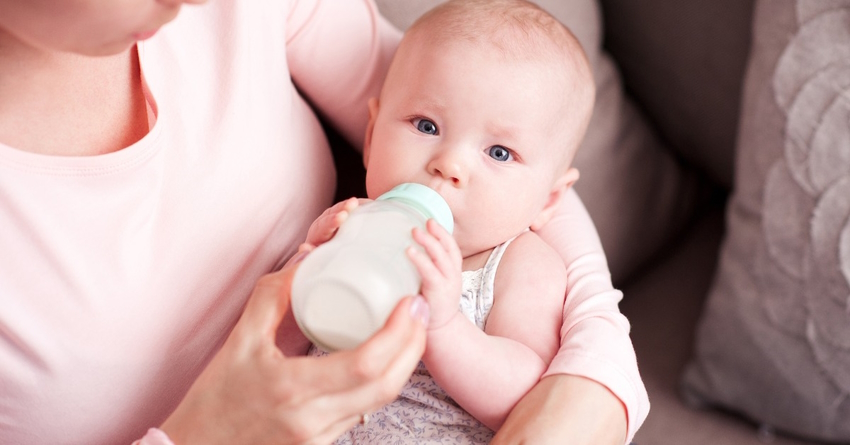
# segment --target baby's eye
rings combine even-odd
[[[423,133],[431,135],[438,135],[438,130],[436,124],[430,120],[423,118],[417,118],[413,120],[413,124],[416,126],[417,130]]]
[[[513,156],[507,148],[497,145],[488,148],[488,153],[490,157],[498,161],[505,162],[512,160]]]

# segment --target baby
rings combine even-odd
[[[408,255],[422,276],[421,292],[430,304],[427,348],[420,365],[399,398],[344,435],[337,443],[488,443],[514,406],[537,382],[558,350],[567,272],[560,256],[533,232],[548,222],[565,192],[580,176],[570,164],[589,122],[594,99],[594,86],[589,66],[579,43],[563,25],[537,6],[522,0],[451,0],[426,13],[406,32],[389,70],[380,98],[369,101],[370,120],[364,145],[367,195],[373,199],[401,183],[416,182],[433,188],[447,201],[454,215],[454,236],[450,235],[438,224],[429,220],[426,230],[414,230],[413,237],[425,250],[409,249]],[[307,241],[315,245],[327,240],[358,202],[350,199],[331,208],[315,222]]]

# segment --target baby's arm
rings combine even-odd
[[[485,326],[485,332],[489,335],[511,338],[531,348],[545,361],[547,366],[558,351],[560,344],[560,331],[567,280],[566,269],[558,253],[533,232],[527,232],[512,242],[504,254],[496,274],[494,286],[495,297],[493,306]]]
[[[623,293],[613,287],[601,242],[589,214],[575,191],[569,188],[554,217],[537,233],[560,253],[567,267],[568,286],[559,351],[541,380],[515,408],[494,439],[492,444],[537,443],[604,444],[629,443],[645,419],[650,407],[645,386],[641,379],[629,333],[629,322],[617,309]]]
[[[515,405],[538,381],[558,349],[560,324],[566,285],[566,271],[558,255],[533,233],[529,232],[518,237],[505,252],[498,270],[495,286],[495,300],[484,333],[460,313],[458,306],[460,291],[460,255],[446,250],[445,245],[454,243],[453,239],[435,224],[429,224],[430,237],[421,232],[414,234],[415,239],[426,248],[429,258],[424,255],[411,255],[423,278],[423,294],[430,303],[432,318],[429,326],[426,350],[423,360],[437,383],[462,407],[490,428],[497,430]]]

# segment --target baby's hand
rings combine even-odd
[[[351,198],[340,202],[325,210],[310,226],[305,243],[312,246],[317,246],[330,240],[348,217],[351,211],[360,206],[361,200],[357,198]]]
[[[443,326],[459,313],[459,307],[462,289],[462,256],[455,240],[440,224],[433,220],[429,220],[426,225],[427,232],[416,227],[412,233],[414,240],[424,248],[425,253],[413,247],[407,250],[408,256],[422,277],[421,292],[428,302],[430,307],[430,317],[428,329],[435,329]]]

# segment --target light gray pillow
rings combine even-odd
[[[600,8],[597,0],[537,0],[538,4],[570,28],[581,42],[593,67],[597,90],[595,109],[586,137],[573,163],[580,171],[581,177],[575,186],[596,225],[606,253],[615,284],[621,282],[643,264],[680,230],[693,213],[697,183],[694,174],[684,169],[653,132],[644,117],[624,94],[618,69],[601,45],[602,31]],[[377,0],[380,12],[401,29],[405,29],[427,10],[443,1],[439,0]]]
[[[850,0],[758,0],[754,18],[754,41],[745,82],[734,189],[727,211],[727,234],[723,243],[718,271],[699,325],[694,356],[683,376],[684,395],[693,402],[721,405],[779,430],[815,439],[850,442]]]

